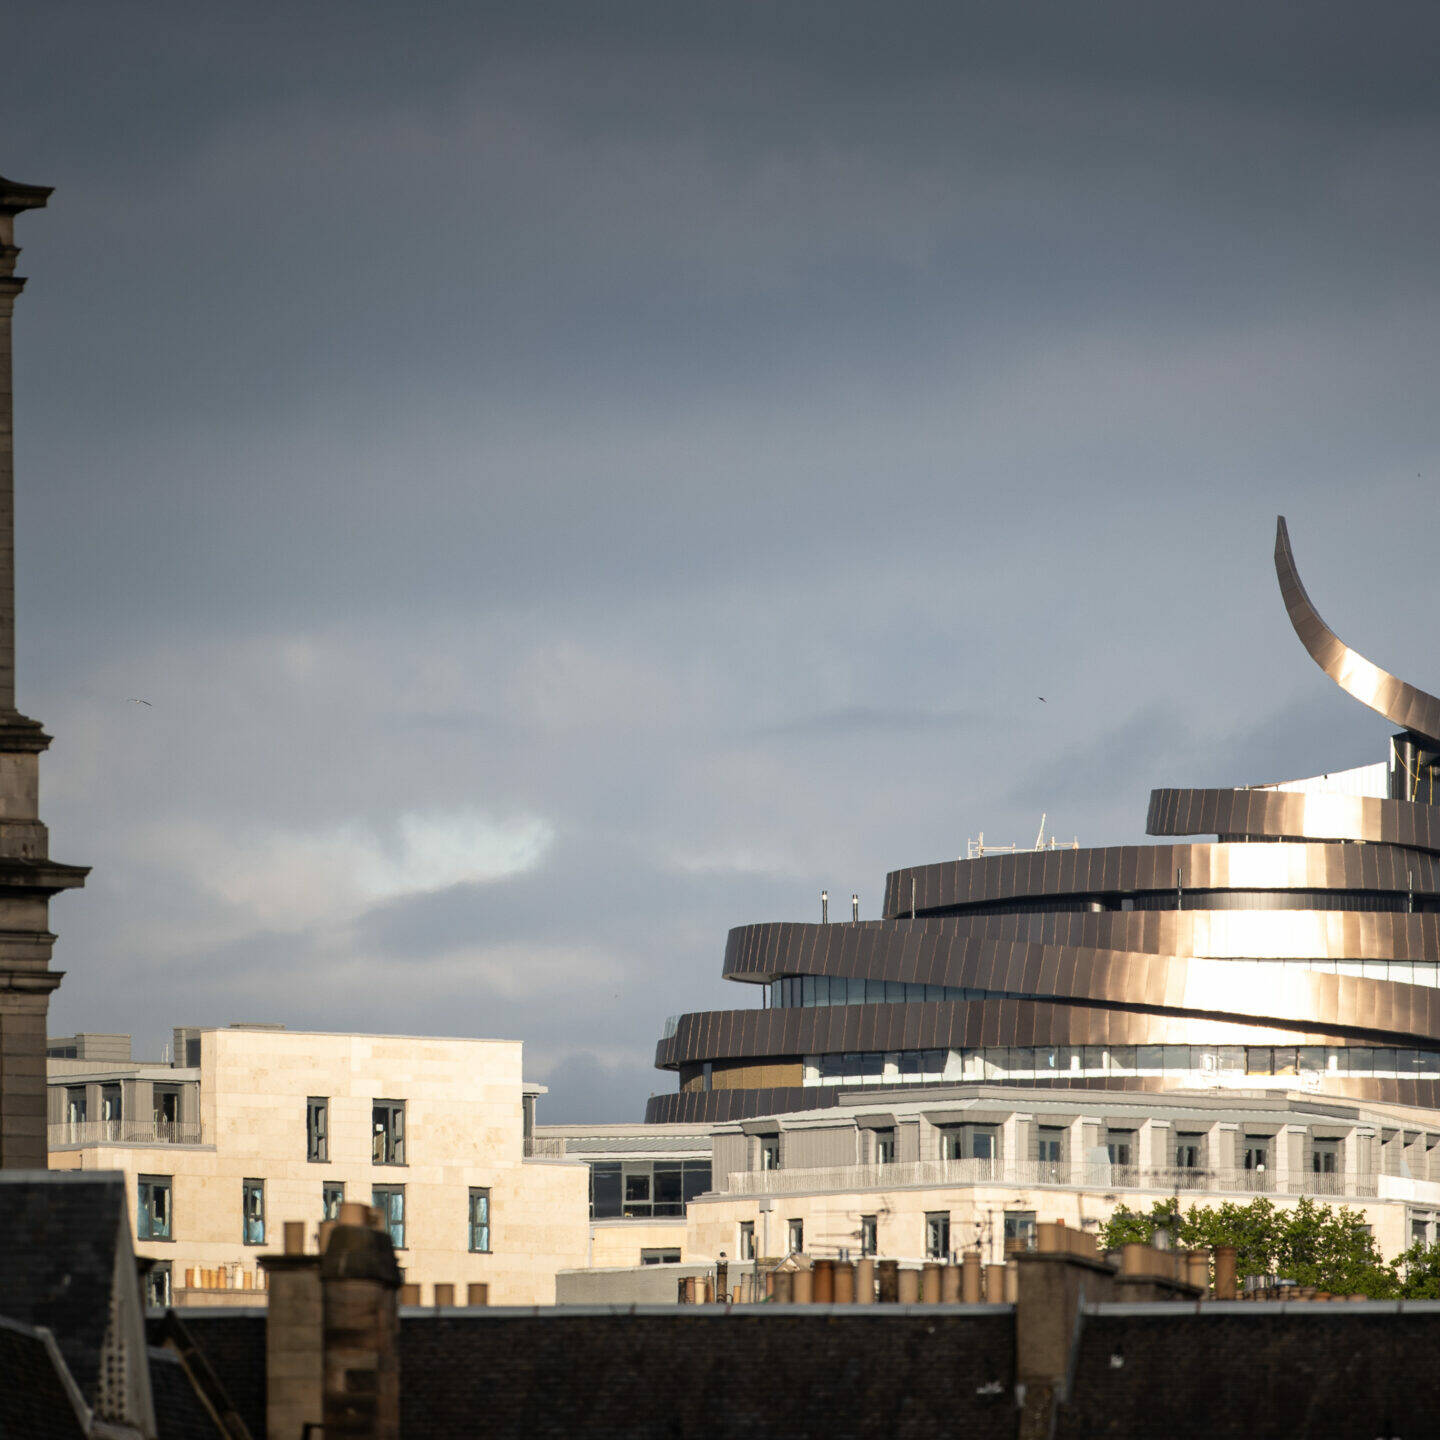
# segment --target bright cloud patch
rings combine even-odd
[[[371,848],[356,856],[356,877],[360,892],[376,903],[408,894],[443,889],[456,884],[489,882],[525,872],[537,864],[555,838],[548,823],[534,818],[500,822],[475,814],[400,816],[394,843]]]
[[[357,914],[374,905],[411,895],[437,891],[462,883],[487,883],[525,872],[538,863],[554,839],[550,824],[534,817],[504,820],[464,812],[403,815],[384,829],[355,822],[316,831],[277,830],[238,837],[191,829],[183,838],[183,853],[169,858],[191,873],[198,884],[266,927],[286,929]],[[157,837],[164,849],[173,836]]]

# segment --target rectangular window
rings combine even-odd
[[[145,1276],[145,1305],[150,1308],[166,1308],[172,1304],[172,1267],[170,1261],[158,1261],[153,1264]]]
[[[1411,1220],[1411,1245],[1428,1245],[1428,1234],[1429,1228],[1428,1223],[1425,1219],[1415,1218]]]
[[[1036,1236],[1036,1213],[1027,1211],[1006,1211],[1004,1218],[1004,1248],[1007,1255],[1016,1250],[1030,1250],[1034,1248]]]
[[[682,1188],[682,1198],[686,1205],[697,1196],[710,1190],[712,1181],[712,1169],[710,1160],[691,1160],[683,1161]]]
[[[925,1217],[926,1255],[928,1259],[944,1259],[948,1257],[950,1249],[950,1212],[928,1212]]]
[[[1311,1153],[1311,1164],[1312,1172],[1318,1174],[1334,1174],[1338,1172],[1338,1142],[1317,1142],[1313,1143]]]
[[[405,1249],[405,1192],[403,1186],[375,1186],[372,1190],[372,1206],[380,1212],[382,1224],[389,1234],[395,1249]]]
[[[860,1252],[862,1256],[875,1256],[878,1252],[878,1215],[870,1214],[860,1216],[859,1238],[860,1242]]]
[[[678,1161],[656,1161],[653,1165],[653,1215],[660,1217],[677,1217],[684,1214],[682,1195],[682,1164]]]
[[[1131,1167],[1134,1150],[1135,1131],[1110,1129],[1106,1135],[1106,1148],[1109,1162],[1112,1166]]]
[[[1245,1136],[1243,1141],[1242,1156],[1242,1168],[1246,1173],[1246,1187],[1252,1190],[1268,1189],[1269,1143],[1266,1137]]]
[[[155,1085],[153,1092],[153,1118],[157,1127],[170,1127],[178,1124],[180,1117],[180,1092],[178,1087]],[[164,1129],[160,1129],[160,1138],[168,1138]]]
[[[999,1151],[999,1137],[995,1127],[974,1125],[941,1126],[941,1156],[945,1159],[970,1159],[986,1161],[996,1161]]]
[[[108,1084],[101,1087],[101,1120],[106,1128],[106,1139],[115,1140],[120,1138],[119,1129],[123,1116],[122,1087],[115,1084]]]
[[[1061,1127],[1042,1127],[1038,1129],[1037,1148],[1037,1158],[1043,1165],[1058,1166],[1063,1159],[1065,1132]]]
[[[652,1212],[652,1173],[650,1164],[644,1162],[624,1165],[624,1203],[623,1214],[628,1217],[649,1216]]]
[[[242,1184],[243,1243],[247,1245],[260,1245],[265,1243],[265,1210],[264,1181],[259,1179],[245,1179]]]
[[[680,1263],[681,1251],[677,1248],[642,1248],[640,1254],[641,1265],[676,1264]]]
[[[781,1168],[780,1141],[778,1134],[759,1136],[759,1150],[760,1170],[765,1171],[776,1171]]]
[[[372,1159],[374,1164],[389,1165],[405,1165],[405,1102],[393,1100],[376,1100],[372,1109]]]
[[[892,1128],[879,1128],[874,1131],[875,1159],[877,1164],[891,1164],[896,1162],[896,1131]]]
[[[787,1233],[788,1252],[793,1254],[804,1253],[803,1220],[796,1218],[788,1220]]]
[[[469,1250],[473,1253],[488,1253],[491,1249],[491,1192],[489,1188],[470,1188],[469,1193]]]
[[[138,1182],[137,1239],[173,1240],[172,1191],[172,1176],[140,1175]]]
[[[1199,1169],[1203,1166],[1204,1143],[1204,1135],[1199,1133],[1177,1133],[1175,1145],[1175,1167],[1179,1169]]]
[[[592,1218],[615,1218],[621,1215],[622,1166],[620,1162],[601,1161],[590,1164],[591,1193],[590,1206]]]
[[[327,1220],[337,1220],[340,1205],[344,1202],[344,1182],[325,1182],[322,1186],[322,1219]]]
[[[72,1125],[84,1123],[87,1115],[86,1094],[85,1086],[68,1087],[66,1094],[66,1119]]]
[[[739,1222],[739,1232],[737,1252],[741,1261],[752,1261],[756,1259],[755,1244],[755,1225],[753,1221]]]
[[[320,1097],[309,1097],[307,1101],[306,1119],[307,1133],[307,1160],[311,1162],[328,1162],[328,1099]]]

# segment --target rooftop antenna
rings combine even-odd
[[[822,924],[828,923],[828,890],[822,890],[821,897]]]
[[[1046,825],[1047,814],[1043,811],[1035,844],[1035,849],[1038,851],[1044,849],[1045,823]]]
[[[852,920],[858,923],[859,917],[859,908],[858,893],[852,893]]]

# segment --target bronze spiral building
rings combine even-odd
[[[764,986],[765,1007],[680,1015],[657,1046],[656,1065],[679,1073],[680,1090],[649,1100],[649,1122],[727,1120],[833,1104],[859,1087],[980,1083],[1130,1090],[1209,1087],[1312,1089],[1440,1108],[1440,700],[1382,671],[1340,641],[1321,620],[1298,577],[1283,517],[1277,523],[1275,566],[1291,622],[1309,654],[1336,683],[1398,727],[1384,762],[1337,774],[1238,790],[1154,790],[1145,829],[1169,843],[1001,854],[902,869],[887,876],[883,919],[871,922],[754,924],[730,931],[724,961],[725,978]]]

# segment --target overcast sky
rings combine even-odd
[[[95,867],[86,890],[57,899],[53,1030],[130,1030],[153,1056],[173,1025],[275,1020],[290,1026],[521,1038],[547,1121],[639,1118],[646,1095],[676,1083],[650,1064],[667,1013],[759,1002],[718,976],[730,925],[818,915],[820,890],[875,917],[886,869],[961,855],[970,836],[1031,843],[1040,824],[1087,845],[1139,840],[1151,786],[1269,781],[1380,759],[1388,727],[1321,677],[1289,630],[1270,564],[1275,514],[1287,514],[1301,572],[1325,619],[1374,661],[1440,691],[1434,619],[1440,587],[1440,267],[1440,14],[1433,5],[776,3],[130,4],[21,0],[7,12],[0,174],[58,187],[48,210],[23,216],[16,342],[20,705],[56,735],[41,775],[54,856]]]

